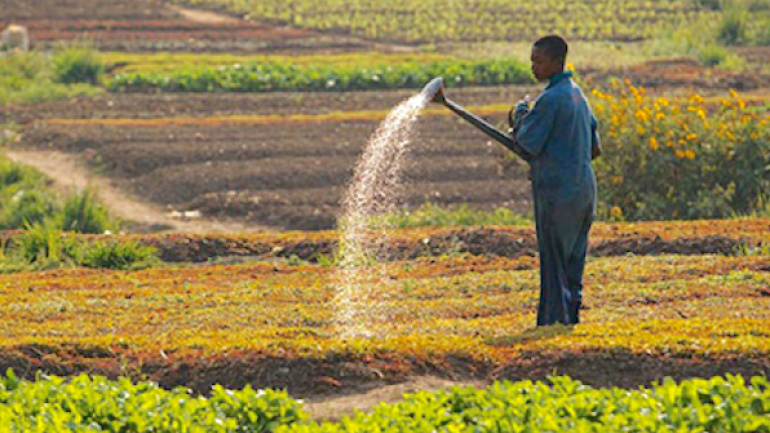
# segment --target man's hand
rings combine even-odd
[[[529,111],[530,110],[529,103],[529,95],[527,95],[524,100],[519,101],[515,106],[511,108],[508,113],[508,120],[511,130],[517,129],[518,124]]]

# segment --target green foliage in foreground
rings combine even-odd
[[[436,76],[443,76],[448,86],[486,85],[531,83],[533,79],[528,65],[516,59],[495,59],[491,60],[442,60],[424,63],[407,63],[387,65],[324,65],[298,66],[290,63],[266,62],[220,67],[189,67],[174,71],[140,71],[114,75],[107,87],[112,91],[137,91],[158,90],[170,92],[205,92],[222,91],[245,92],[294,91],[342,91],[402,88],[419,88]]]
[[[127,378],[114,381],[81,375],[70,380],[41,376],[34,382],[20,380],[9,371],[7,378],[0,377],[0,432],[83,432],[100,431],[123,432],[244,432],[316,433],[353,432],[363,433],[410,432],[667,432],[770,432],[770,384],[766,378],[756,377],[748,383],[738,376],[688,380],[678,384],[669,379],[648,389],[595,389],[566,377],[553,377],[550,384],[529,381],[496,383],[486,389],[458,388],[436,393],[423,392],[405,396],[405,401],[395,404],[380,404],[371,414],[359,413],[342,421],[319,424],[310,421],[300,402],[292,399],[284,392],[267,390],[255,391],[248,386],[240,391],[229,391],[215,385],[210,397],[194,397],[185,387],[167,391],[152,383],[133,384]]]
[[[256,391],[248,387],[240,391],[230,391],[215,385],[209,398],[192,396],[189,390],[182,388],[166,391],[149,382],[134,384],[127,379],[121,379],[115,382],[99,377],[78,376],[69,381],[61,378],[40,376],[36,382],[21,381],[11,371],[6,378],[0,378],[0,432],[175,432],[271,432],[280,425],[293,423],[308,418],[299,403],[280,391]]]
[[[0,105],[31,103],[67,98],[79,95],[98,93],[99,89],[91,85],[100,79],[102,68],[96,60],[94,53],[85,48],[62,46],[51,55],[38,52],[0,54]]]
[[[492,211],[476,210],[472,209],[466,204],[451,208],[445,207],[432,203],[428,203],[416,209],[399,211],[385,218],[386,225],[390,227],[399,228],[426,227],[469,226],[492,225],[524,225],[531,224],[532,220],[507,208],[500,207]]]
[[[765,378],[753,378],[749,387],[741,377],[730,376],[725,379],[719,377],[709,380],[695,379],[678,385],[670,379],[650,389],[631,391],[616,388],[597,390],[566,377],[553,377],[551,386],[538,382],[497,383],[484,390],[454,388],[450,391],[433,394],[424,392],[408,396],[403,403],[379,406],[370,414],[360,414],[337,423],[313,424],[297,424],[279,429],[281,433],[392,432],[474,432],[717,432],[770,432],[770,385]]]

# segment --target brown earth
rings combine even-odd
[[[633,388],[669,377],[679,380],[695,377],[707,378],[730,373],[749,377],[770,374],[770,364],[765,358],[743,355],[713,358],[706,356],[658,356],[654,354],[635,354],[617,350],[581,352],[579,357],[570,352],[538,353],[522,353],[502,363],[483,362],[448,355],[432,357],[430,361],[384,354],[370,355],[331,355],[324,358],[277,358],[251,353],[234,353],[178,359],[170,355],[159,355],[138,359],[95,348],[81,347],[52,347],[41,345],[28,345],[6,350],[0,358],[0,370],[11,368],[23,378],[34,379],[36,372],[65,376],[86,372],[111,377],[132,377],[136,380],[152,380],[169,389],[179,386],[189,387],[197,393],[207,394],[215,383],[231,389],[240,389],[248,384],[255,388],[288,389],[292,397],[310,400],[312,413],[319,418],[339,418],[332,409],[349,412],[355,409],[368,409],[382,398],[397,400],[402,392],[420,389],[439,389],[454,384],[478,386],[500,380],[545,380],[552,375],[566,375],[592,386]]]
[[[110,186],[164,209],[169,207],[182,211],[201,211],[209,217],[239,219],[247,224],[296,229],[322,229],[334,226],[340,198],[351,176],[356,159],[381,120],[378,114],[369,119],[335,120],[333,112],[371,109],[384,116],[390,108],[410,95],[410,91],[307,94],[111,95],[57,102],[3,111],[5,117],[25,125],[23,149],[62,152],[89,163],[110,178]],[[415,207],[428,201],[443,204],[468,203],[477,208],[490,209],[504,205],[522,213],[529,210],[529,189],[524,168],[506,159],[502,148],[492,144],[479,132],[451,116],[426,116],[419,121],[411,156],[404,170],[405,183],[402,204]],[[331,116],[331,120],[319,122],[294,121],[260,124],[162,126],[88,125],[53,125],[33,119],[60,118],[89,119],[183,116],[198,118],[239,115],[277,115],[307,114]],[[470,105],[481,102],[514,101],[533,88],[506,87],[461,89],[453,92],[457,100]]]

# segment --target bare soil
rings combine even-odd
[[[202,211],[207,217],[236,218],[245,224],[293,229],[321,229],[334,227],[341,197],[351,176],[356,159],[381,120],[377,116],[363,120],[331,120],[320,122],[289,121],[275,124],[156,126],[85,125],[77,127],[54,125],[38,120],[55,117],[80,119],[131,118],[154,116],[174,118],[174,114],[202,118],[245,114],[258,115],[328,114],[342,111],[373,110],[385,114],[393,106],[410,95],[411,91],[315,94],[203,95],[104,95],[96,98],[56,102],[2,112],[7,118],[25,125],[24,149],[66,152],[110,179],[112,186],[160,208],[181,211]],[[442,204],[468,203],[477,208],[490,209],[504,205],[520,212],[529,212],[530,201],[525,168],[506,159],[502,148],[489,142],[481,133],[451,116],[426,116],[419,121],[410,159],[404,171],[405,186],[401,204],[414,207],[429,201]],[[531,87],[457,89],[453,94],[466,105],[512,101],[532,91]]]

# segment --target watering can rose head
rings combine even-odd
[[[427,84],[423,89],[423,94],[424,92],[429,100],[439,103],[444,102],[444,93],[443,77],[436,77]]]

